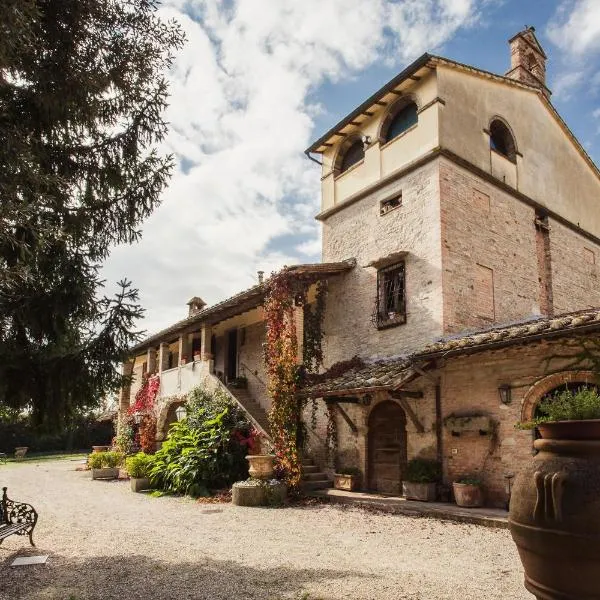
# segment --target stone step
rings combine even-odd
[[[302,481],[311,481],[328,480],[327,474],[322,472],[314,472],[308,473],[304,472],[302,476]]]
[[[303,481],[301,485],[302,489],[306,491],[310,491],[314,490],[330,488],[332,487],[332,481],[328,479],[320,479],[322,480],[310,481]]]
[[[314,461],[310,458],[306,457],[308,458],[302,458],[301,463],[303,467],[308,466],[312,466],[314,465]]]
[[[313,474],[318,472],[319,470],[318,466],[314,465],[302,465],[302,470],[303,474]]]

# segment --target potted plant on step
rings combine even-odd
[[[475,476],[465,476],[453,483],[453,491],[456,503],[459,507],[475,508],[483,506],[483,492],[481,479]]]
[[[361,488],[362,478],[362,473],[360,469],[353,467],[344,467],[334,474],[334,488],[336,489],[348,491],[356,491]]]
[[[239,376],[234,378],[230,381],[229,386],[230,387],[238,389],[247,389],[248,383],[248,379],[244,376]]]
[[[437,484],[441,479],[441,466],[439,461],[420,458],[414,458],[408,462],[406,472],[402,484],[403,495],[406,499],[430,502],[436,500],[436,488]]]
[[[92,472],[92,479],[118,479],[119,475],[119,467],[123,461],[123,457],[122,453],[109,451],[110,452],[103,452],[93,453],[88,456],[88,465]]]
[[[516,477],[511,496],[509,514],[509,527],[525,570],[525,587],[538,598],[598,598],[600,587],[600,506],[600,396],[596,388],[583,386],[576,390],[566,390],[542,401],[538,407],[542,417],[531,423],[518,425],[522,428],[537,426],[542,438],[534,441],[534,447],[538,452]]]
[[[132,491],[138,493],[144,490],[150,489],[150,480],[149,476],[150,470],[153,464],[153,456],[144,453],[144,452],[140,452],[127,458],[125,463],[127,472],[130,478],[131,487]]]

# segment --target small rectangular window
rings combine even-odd
[[[387,199],[380,202],[380,215],[382,216],[393,210],[402,206],[402,193]]]
[[[406,297],[405,274],[405,263],[401,263],[382,269],[378,272],[378,285],[376,305],[376,324],[378,328],[383,328],[396,325],[401,324],[406,322]]]

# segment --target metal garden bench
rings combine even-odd
[[[2,500],[0,504],[0,544],[2,544],[3,540],[11,535],[28,535],[31,545],[35,546],[32,538],[33,530],[36,524],[38,516],[34,508],[30,505],[26,503],[15,502],[7,497],[7,488],[3,486]]]

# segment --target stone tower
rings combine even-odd
[[[546,65],[547,57],[536,36],[534,27],[526,27],[525,29],[514,36],[509,41],[511,53],[511,68],[506,75],[511,78],[540,88],[548,98],[551,94],[550,90],[546,87]]]

